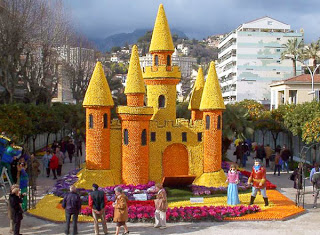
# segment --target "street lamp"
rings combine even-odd
[[[313,98],[315,98],[314,83],[314,76],[317,70],[320,66],[320,64],[318,64],[314,70],[315,71],[311,71],[310,67],[306,64],[304,64],[307,68],[308,69],[311,76],[311,81],[312,91],[309,93],[307,94],[313,94]]]

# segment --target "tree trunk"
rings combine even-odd
[[[50,145],[49,144],[49,138],[51,133],[48,133],[47,136],[46,146]]]
[[[291,60],[293,61],[293,74],[295,78],[296,75],[296,60],[295,59]]]
[[[36,140],[36,136],[34,137],[32,137],[33,143],[33,151],[35,154],[36,150],[35,144]]]

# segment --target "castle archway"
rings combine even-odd
[[[187,148],[182,144],[177,143],[169,145],[165,150],[164,149],[162,162],[163,170],[163,177],[171,176],[188,175],[189,168],[188,153]]]

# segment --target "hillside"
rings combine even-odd
[[[151,31],[151,29],[138,29],[130,33],[122,33],[111,35],[104,39],[91,39],[96,46],[99,51],[103,52],[110,51],[111,48],[117,46],[123,47],[126,43],[131,44],[135,44],[139,38],[140,38],[145,35],[147,31]],[[172,35],[176,34],[181,38],[187,38],[187,36],[181,31],[174,29],[171,30]]]

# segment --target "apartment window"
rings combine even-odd
[[[151,132],[151,142],[155,142],[156,140],[156,132]]]
[[[278,52],[282,51],[280,49],[276,49],[277,53]]]
[[[187,133],[186,132],[182,132],[182,142],[187,142]]]
[[[104,124],[104,128],[108,128],[108,115],[105,113],[103,117]]]
[[[201,142],[202,140],[202,132],[198,132],[197,134],[197,138],[198,142]]]
[[[172,137],[171,139],[171,132],[166,132],[166,139],[168,142],[171,141]]]
[[[275,73],[278,74],[282,74],[279,72]]]
[[[289,90],[289,104],[296,104],[297,102],[297,90]]]
[[[205,119],[206,121],[206,130],[209,130],[210,128],[210,116],[208,115],[207,114]]]
[[[124,139],[124,145],[128,145],[128,130],[126,129],[124,129],[123,137]]]
[[[142,132],[141,137],[141,145],[143,146],[147,145],[147,133],[145,128]]]
[[[158,99],[158,107],[160,108],[164,108],[165,106],[165,96],[164,95],[160,95]]]
[[[220,130],[221,128],[221,115],[219,115],[217,121],[217,129]]]
[[[277,63],[281,63],[280,59],[279,61],[278,59]]]
[[[89,114],[89,129],[92,129],[93,127],[93,115],[91,114]]]
[[[277,38],[277,40],[281,40],[281,38]]]

